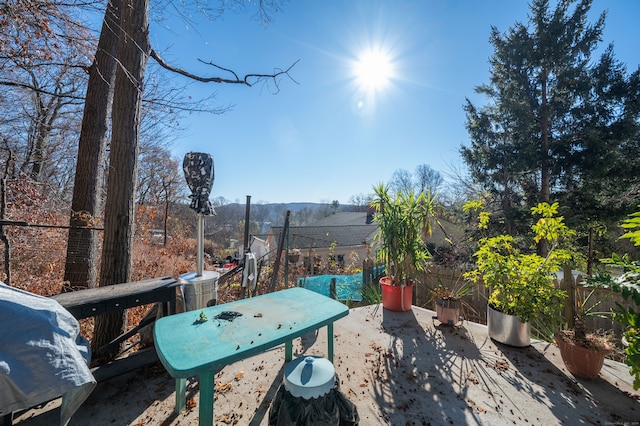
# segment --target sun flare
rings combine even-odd
[[[354,72],[360,87],[368,91],[377,91],[385,88],[392,76],[393,70],[390,58],[387,54],[379,50],[369,50],[360,55],[355,65]]]

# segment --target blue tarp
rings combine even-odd
[[[330,297],[330,283],[332,278],[336,278],[336,299],[343,301],[362,301],[362,295],[361,291],[362,287],[362,274],[358,273],[350,276],[338,275],[328,275],[314,276],[298,279],[298,286],[302,287],[326,296]]]

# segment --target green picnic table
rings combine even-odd
[[[285,361],[292,361],[292,340],[327,325],[328,341],[328,359],[333,362],[333,322],[348,315],[348,307],[326,296],[301,288],[292,288],[268,294],[161,318],[157,321],[154,329],[155,343],[159,358],[166,369],[176,380],[176,412],[180,413],[186,406],[186,378],[198,377],[200,386],[199,425],[213,425],[214,375],[227,365],[258,354],[281,344],[285,343]],[[206,316],[206,321],[202,321],[201,312]]]

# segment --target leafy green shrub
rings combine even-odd
[[[516,316],[522,322],[530,322],[535,319],[549,330],[557,329],[562,320],[561,313],[566,293],[555,286],[556,275],[562,265],[571,259],[571,253],[559,246],[575,234],[565,225],[563,216],[557,217],[558,204],[541,203],[532,209],[532,215],[540,217],[532,227],[533,239],[536,243],[544,239],[548,242],[549,250],[546,256],[541,256],[535,253],[522,253],[518,240],[514,236],[504,234],[480,239],[476,253],[476,268],[466,273],[464,277],[475,283],[482,282],[491,291],[488,303],[494,309],[506,314]],[[486,229],[489,221],[489,214],[483,210],[483,204],[471,201],[464,206],[465,211],[479,211],[479,227]]]
[[[611,267],[622,269],[622,274],[614,276],[608,273],[596,275],[592,281],[596,284],[602,285],[620,294],[625,301],[632,301],[635,306],[624,307],[618,302],[613,310],[613,315],[615,320],[625,327],[623,335],[625,346],[626,364],[631,367],[630,373],[634,378],[633,386],[635,390],[640,389],[640,261],[630,259],[628,255],[621,256],[615,253],[609,258],[600,260]],[[630,230],[621,237],[630,239],[636,246],[640,246],[640,210],[629,216],[623,223],[622,228]]]

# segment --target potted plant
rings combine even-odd
[[[434,318],[443,324],[454,326],[460,323],[461,315],[464,317],[464,312],[469,309],[473,311],[473,307],[463,300],[464,296],[471,295],[476,284],[469,280],[465,280],[458,276],[459,278],[450,280],[451,284],[447,285],[438,277],[438,285],[430,289],[431,293],[431,300],[434,302],[436,314]]]
[[[432,235],[432,221],[435,217],[435,201],[430,192],[416,194],[412,191],[398,193],[392,196],[388,185],[380,184],[374,187],[375,199],[370,203],[374,210],[374,220],[378,226],[378,231],[374,239],[378,246],[377,259],[385,265],[385,276],[380,279],[383,307],[396,311],[407,311],[411,309],[413,287],[417,273],[426,269],[426,262],[431,257],[425,241]]]
[[[622,272],[596,275],[594,281],[622,296],[623,300],[631,303],[627,306],[617,303],[613,311],[613,318],[624,327],[622,339],[625,353],[625,362],[630,368],[630,374],[634,377],[633,386],[635,390],[640,389],[640,261],[631,259],[627,254],[621,256],[614,253],[611,258],[603,259],[602,262]],[[622,227],[628,230],[621,238],[629,238],[635,246],[640,246],[640,211],[635,211],[623,222]]]
[[[288,259],[289,263],[296,263],[299,261],[301,252],[300,249],[294,248],[292,249],[290,249],[288,253]]]
[[[594,283],[588,284],[589,290],[582,286],[576,286],[576,304],[573,308],[574,324],[572,328],[561,330],[555,334],[555,340],[560,352],[564,365],[574,376],[592,379],[597,377],[601,371],[606,355],[613,349],[613,334],[596,331],[587,333],[585,323],[588,317],[605,317],[610,313],[604,312],[599,312],[595,310],[606,298],[599,297],[598,290],[603,287]]]
[[[487,324],[489,336],[499,342],[515,346],[529,346],[530,340],[531,320],[537,320],[546,330],[557,330],[562,321],[562,304],[567,294],[555,286],[556,274],[561,268],[562,264],[569,261],[572,257],[570,252],[560,248],[560,244],[575,233],[564,224],[564,218],[557,216],[558,204],[540,203],[531,210],[533,215],[540,215],[539,219],[531,228],[533,232],[532,242],[537,243],[543,239],[547,241],[549,249],[544,257],[536,253],[534,247],[527,252],[521,250],[521,242],[514,236],[505,234],[480,239],[475,255],[477,268],[465,274],[465,277],[475,283],[483,282],[490,291],[487,313]],[[479,219],[479,228],[487,228],[490,216],[483,208],[483,203],[479,201],[472,201],[464,205],[465,212],[480,210]]]

